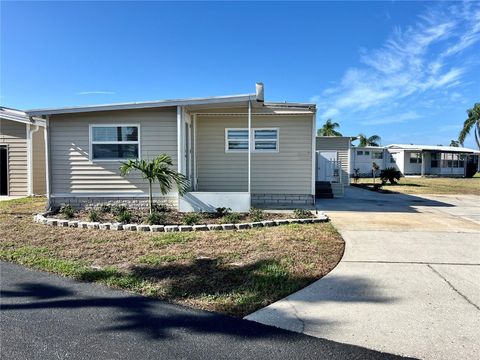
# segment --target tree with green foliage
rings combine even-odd
[[[359,147],[374,146],[380,146],[381,137],[377,135],[373,135],[369,137],[368,137],[364,134],[360,134],[357,136],[357,140],[359,140],[359,144],[358,145]]]
[[[152,186],[154,182],[159,182],[161,194],[166,195],[173,187],[175,183],[179,194],[182,195],[187,191],[189,184],[187,178],[182,174],[172,169],[173,165],[173,162],[170,156],[166,154],[162,154],[149,161],[141,160],[130,160],[127,162],[123,162],[120,168],[121,175],[126,175],[133,171],[137,171],[141,173],[143,179],[148,181],[149,185],[149,211],[151,215],[153,212],[153,203]]]
[[[470,133],[473,129],[475,140],[479,149],[480,149],[480,103],[475,103],[472,109],[467,109],[467,118],[464,122],[462,130],[460,132],[458,139],[459,143],[463,146],[465,139]]]
[[[317,130],[317,136],[341,136],[343,135],[339,132],[335,130],[341,126],[336,122],[331,122],[333,121],[329,118],[321,128]]]
[[[452,139],[449,146],[454,147],[459,147],[460,145],[459,141],[453,140]]]

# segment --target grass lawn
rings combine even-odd
[[[480,195],[480,176],[476,176],[473,178],[415,178],[409,177],[400,179],[399,183],[395,185],[386,184],[382,189],[409,194],[467,194]],[[374,181],[370,178],[359,179],[359,183],[366,183],[370,184]],[[375,181],[379,182],[379,178]]]
[[[151,234],[147,233],[105,231],[51,227],[33,222],[32,214],[42,211],[44,206],[44,198],[29,198],[0,202],[0,259],[60,274],[84,281],[93,281],[193,307],[241,317],[269,304],[317,280],[333,269],[343,255],[344,243],[341,237],[329,223],[294,225],[237,231]]]

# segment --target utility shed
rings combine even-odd
[[[45,194],[46,185],[45,166],[45,152],[44,133],[45,121],[42,119],[32,119],[23,112],[19,110],[0,107],[0,196],[17,196],[40,195]]]
[[[326,172],[324,172],[322,168],[322,159],[326,159],[330,161],[336,162],[341,169],[341,174],[338,175],[341,177],[341,183],[345,186],[349,185],[349,167],[350,159],[349,154],[351,145],[352,137],[318,136],[316,138],[317,166],[317,181],[331,181],[327,178],[331,175]]]

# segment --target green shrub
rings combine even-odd
[[[400,171],[393,167],[389,167],[381,171],[380,176],[380,178],[385,184],[388,180],[392,185],[397,183],[400,179],[402,175]]]
[[[199,223],[202,219],[202,218],[201,214],[193,212],[191,213],[184,214],[183,221],[186,225],[195,225]]]
[[[127,211],[127,208],[125,206],[121,205],[116,205],[111,208],[112,215],[118,216],[122,213]]]
[[[88,218],[91,222],[95,222],[99,221],[100,215],[98,210],[96,209],[91,209],[88,214]]]
[[[60,210],[61,214],[67,219],[71,219],[74,217],[75,211],[73,207],[69,204],[66,204],[62,206]]]
[[[240,215],[237,213],[229,213],[222,217],[221,223],[226,224],[235,224],[239,222],[240,220]]]
[[[123,223],[130,223],[132,219],[133,215],[130,211],[127,210],[123,210],[125,211],[119,213],[116,217],[117,221]]]
[[[158,212],[154,212],[150,214],[149,213],[147,220],[148,224],[153,225],[161,225],[165,224],[166,220],[166,215],[163,213]]]
[[[251,221],[256,222],[263,221],[265,218],[265,214],[263,210],[255,208],[252,207],[249,213]]]
[[[99,209],[100,212],[103,213],[110,213],[112,209],[113,208],[109,205],[101,205]]]
[[[223,217],[227,215],[231,212],[231,208],[219,207],[214,210],[216,210],[215,215],[218,218]]]
[[[162,204],[154,203],[153,206],[153,212],[162,213],[168,212],[172,210],[166,205]]]
[[[304,209],[295,209],[293,213],[294,213],[295,218],[300,219],[307,218],[311,218],[312,216],[312,215],[311,211]]]

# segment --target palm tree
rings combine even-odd
[[[480,103],[475,103],[473,108],[467,110],[468,117],[464,122],[463,128],[460,133],[458,139],[459,143],[463,146],[464,140],[473,128],[475,140],[479,149],[480,149]]]
[[[373,135],[369,137],[368,137],[364,134],[360,134],[357,136],[357,140],[359,140],[359,144],[358,145],[359,147],[374,146],[380,146],[379,144],[381,140],[381,137],[377,135]]]
[[[177,186],[179,194],[183,195],[186,191],[189,185],[188,181],[184,175],[172,169],[173,163],[171,157],[166,154],[162,154],[147,162],[144,160],[130,160],[121,164],[120,171],[123,176],[133,171],[139,171],[142,175],[143,179],[149,181],[149,211],[151,215],[153,211],[153,203],[152,186],[154,182],[158,181],[160,186],[160,190],[163,195],[166,195],[172,188],[175,182]]]
[[[449,146],[454,147],[458,147],[460,146],[459,141],[453,140],[452,139]]]
[[[317,130],[317,136],[341,136],[343,135],[339,132],[334,129],[341,127],[340,126],[337,122],[331,122],[333,121],[329,118],[321,128]]]

